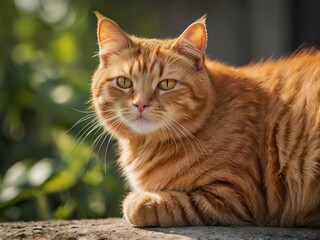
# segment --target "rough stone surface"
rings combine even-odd
[[[119,239],[242,239],[251,240],[258,239],[262,240],[283,239],[304,239],[302,240],[313,239],[320,240],[320,229],[304,228],[276,228],[254,227],[231,227],[209,226],[196,227],[174,228],[135,228],[130,225],[121,219],[105,219],[103,220],[85,220],[63,221],[17,222],[6,223],[6,222],[0,223],[0,240],[58,240],[96,240]]]

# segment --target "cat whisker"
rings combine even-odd
[[[198,153],[195,148],[193,142],[196,144],[198,149],[201,150],[201,149],[198,142],[197,142],[198,140],[194,138],[194,136],[180,124],[174,120],[172,119],[170,119],[170,123],[172,127],[180,133],[189,143],[190,144],[197,159],[199,159],[199,157]],[[178,138],[182,144],[183,144],[183,142],[181,138]]]
[[[110,136],[111,135],[106,132],[102,132],[99,136],[99,140],[97,140],[95,145],[94,146],[93,150],[96,151],[97,154],[99,155],[99,154],[104,142],[105,142],[108,136],[109,136],[109,142],[111,138]],[[104,160],[105,162],[107,161],[106,156]],[[99,145],[98,151],[96,148],[98,147],[98,143]],[[106,166],[103,168],[106,169]],[[100,144],[99,143],[99,141],[101,141]]]
[[[180,138],[176,138],[175,134],[173,133],[176,132],[176,128],[171,122],[167,121],[166,121],[167,128],[169,131],[172,137],[172,139],[178,139],[184,150],[188,166],[190,167],[191,166],[190,161],[189,155],[186,147],[183,142]],[[179,149],[178,146],[177,148]],[[179,150],[178,151],[179,153]]]
[[[110,143],[113,138],[113,135],[111,134],[110,133],[106,148],[104,156],[105,160],[104,170],[106,174],[107,171],[107,155]],[[104,140],[105,142],[105,139]]]
[[[198,149],[200,149],[197,142],[196,141],[192,141],[193,139],[189,137],[188,133],[183,130],[180,125],[174,122],[173,123],[173,124],[178,131],[182,134],[189,143],[190,144],[193,151],[198,161],[199,161],[199,156],[197,150],[196,150],[194,145],[193,142],[197,144]]]
[[[93,151],[95,151],[98,155],[100,152],[102,147],[108,136],[109,136],[109,138],[105,152],[104,157],[105,161],[104,168],[106,174],[106,170],[107,166],[106,164],[107,158],[107,154],[110,143],[113,136],[112,135],[112,134],[107,132],[103,130],[99,135],[92,143],[92,146],[94,147],[91,148],[90,157]],[[109,126],[114,127],[114,125],[119,124],[120,120],[118,119],[118,121],[116,121],[112,124]],[[115,115],[114,117],[106,119],[107,120],[113,120],[118,118],[116,116]],[[98,129],[98,130],[102,128],[101,124]],[[98,132],[96,130],[96,132],[94,135]],[[90,134],[89,132],[87,135]],[[85,139],[87,136],[84,138]],[[99,148],[98,146],[99,144]],[[98,147],[98,151],[97,149]],[[93,137],[94,139],[94,136]]]
[[[101,48],[99,48],[99,51],[98,56],[99,56],[110,53],[114,49],[117,47],[118,43],[112,40],[112,38],[108,38],[100,42],[100,46],[104,46]]]
[[[178,54],[178,51],[174,51],[174,52],[169,58],[169,54],[166,58],[164,64],[167,65],[171,60],[173,58]]]
[[[91,146],[90,154],[88,159],[91,159],[91,157],[93,153],[94,152],[95,152],[95,149],[99,142],[101,140],[105,133],[103,129],[102,130],[102,131],[98,136],[97,138],[93,137],[98,133],[96,132],[99,132],[102,127],[101,125],[96,131],[93,136],[92,139],[91,144],[92,148]],[[96,160],[98,165],[99,165],[98,158],[97,156]],[[97,152],[95,153],[97,154],[99,153]],[[103,144],[104,139],[102,142]]]
[[[197,138],[193,136],[194,135],[179,123],[173,119],[169,119],[174,122],[174,123],[180,130],[184,135],[190,143],[192,147],[193,148],[195,153],[196,153],[194,146],[191,142],[191,140],[196,144],[198,149],[203,153],[201,154],[209,155],[213,155],[209,153],[207,149]],[[197,156],[198,158],[198,154],[196,154]]]
[[[95,132],[92,138],[92,147],[93,145],[92,150],[94,151],[97,145],[101,139],[104,135],[105,133],[104,129],[102,129],[102,132],[98,135],[99,136],[95,138],[95,134],[96,135],[98,131]],[[99,129],[100,129],[103,127],[101,126]]]
[[[95,52],[95,54],[91,57],[94,58],[100,56],[100,52],[99,51]]]
[[[81,142],[79,144],[77,150],[76,148],[76,152],[78,151],[80,147],[88,136],[94,131],[97,131],[100,127],[101,129],[101,125],[97,122],[94,122],[94,124],[83,132],[79,138],[79,139],[76,144],[78,144],[78,141],[81,140]],[[74,149],[70,150],[73,151],[73,150]]]
[[[94,117],[96,115],[94,114],[90,114],[90,115],[83,117],[80,119],[71,127],[63,133],[63,135],[67,134],[69,132],[73,129],[78,125],[83,122],[89,120],[89,119]]]
[[[116,127],[121,129],[125,125],[124,121],[119,118],[117,122],[116,120],[115,124],[114,122],[111,127]],[[112,133],[109,133],[110,137],[108,141],[105,153],[105,161],[107,158],[107,154],[109,147],[111,141],[114,137]],[[105,173],[106,171],[106,160],[105,162]]]
[[[193,118],[186,113],[180,113],[180,117],[182,114],[184,118],[185,117],[186,122],[187,121],[191,124],[197,128],[198,128],[206,132],[208,136],[212,138],[213,141],[217,142],[217,141],[213,135],[209,133],[206,129],[205,130],[203,125],[200,125],[194,122]]]
[[[95,126],[97,124],[98,124],[96,120],[97,119],[94,119],[92,120],[88,123],[77,133],[75,137],[81,139],[81,138],[85,133],[86,132],[87,132],[89,128]]]
[[[106,174],[107,161],[107,157],[108,151],[110,144],[110,143],[113,138],[113,134],[107,132],[103,132],[100,137],[100,139],[102,138],[103,134],[106,134],[104,138],[100,144],[100,146],[97,152],[99,153],[101,150],[103,144],[108,136],[110,136],[109,137],[106,148],[104,155],[105,162],[104,169]],[[121,128],[125,124],[123,120],[122,120],[118,117],[117,117],[115,122],[114,122],[111,124],[110,125],[111,128]]]
[[[104,47],[102,48],[106,47],[104,46],[110,42],[111,39],[112,41],[112,38],[110,37],[105,39],[99,42],[101,43],[99,45]]]
[[[178,60],[182,58],[182,56],[180,56],[174,59],[166,65],[168,67],[172,64]]]
[[[104,131],[101,133],[96,137],[95,136],[99,131],[103,127],[101,123],[95,119],[94,119],[85,124],[85,125],[76,135],[77,141],[74,145],[70,152],[78,152],[79,149],[85,140],[92,134],[93,134],[91,142],[91,146],[92,145],[88,160],[91,158],[92,154],[98,146],[99,144],[99,148],[97,152],[98,153],[99,153],[101,149],[103,144],[107,138],[109,136],[110,136],[105,153],[105,160],[107,155],[108,150],[111,140],[112,136],[111,134]],[[106,117],[103,119],[107,121],[112,121],[117,120],[112,124],[111,125],[111,127],[113,127],[112,125],[119,125],[123,124],[119,118],[114,110],[103,110],[105,111],[101,111],[101,113],[110,113],[114,116]],[[89,115],[85,116],[76,122],[71,128],[67,130],[64,134],[66,134],[78,125],[95,117],[96,115],[94,111],[88,111],[84,113],[90,113]],[[106,173],[106,163],[104,168]]]
[[[91,113],[95,114],[95,111],[94,110],[88,111],[80,110],[73,107],[69,106],[69,108],[77,112],[82,113],[88,114],[87,113],[93,114]]]
[[[171,140],[169,139],[173,140],[174,143],[176,148],[176,151],[179,152],[179,147],[175,137],[174,136],[171,132],[167,133],[169,132],[166,132],[171,130],[166,128],[169,127],[170,127],[166,120],[164,120],[165,124],[165,127],[161,128],[165,133],[168,139]],[[171,138],[170,136],[171,134]]]

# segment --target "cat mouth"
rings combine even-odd
[[[146,118],[145,116],[140,115],[135,119],[133,121],[134,123],[142,125],[152,124],[153,122]]]
[[[128,121],[128,126],[135,132],[142,134],[150,133],[155,131],[162,127],[161,126],[160,123],[155,122],[140,114],[138,117],[130,121]]]
[[[147,122],[150,122],[150,120],[149,120],[144,116],[141,114],[133,121]]]

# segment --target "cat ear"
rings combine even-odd
[[[206,18],[206,14],[198,20],[190,25],[180,36],[176,42],[174,46],[182,53],[191,58],[194,60],[199,68],[202,66],[205,56],[205,52],[207,44],[207,34],[205,22]]]
[[[99,51],[100,59],[105,62],[107,61],[110,54],[114,53],[122,49],[127,48],[131,46],[131,42],[128,36],[115,22],[108,18],[107,18],[98,12],[95,12],[95,16],[96,15],[98,19],[97,34],[99,46]]]

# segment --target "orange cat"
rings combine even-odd
[[[316,51],[305,51],[290,57],[240,68],[233,68],[208,59],[205,55],[207,41],[205,17],[191,24],[177,39],[146,39],[128,35],[113,21],[97,13],[100,64],[93,77],[92,84],[92,98],[100,123],[118,140],[120,156],[118,162],[133,191],[123,202],[124,217],[132,224],[138,226],[178,226],[223,224],[228,225],[305,226],[320,226],[320,53]]]

